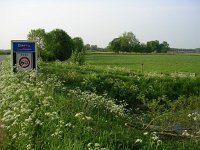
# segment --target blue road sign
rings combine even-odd
[[[36,51],[35,42],[31,42],[21,41],[15,41],[11,42],[13,43],[13,52],[35,52]]]

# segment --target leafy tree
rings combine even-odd
[[[84,49],[84,44],[82,38],[78,37],[74,37],[76,38],[73,38],[73,43],[74,47],[73,51],[80,52]]]
[[[86,44],[85,47],[86,50],[90,50],[91,48],[90,49],[90,44]]]
[[[73,46],[74,46],[73,50],[72,61],[75,63],[79,65],[82,65],[85,61],[85,48],[84,43],[82,39],[83,38],[77,37],[76,36],[73,40]]]
[[[169,44],[165,41],[164,40],[161,44],[161,52],[166,52],[170,50]]]
[[[121,45],[121,50],[125,52],[133,52],[137,50],[135,49],[138,44],[139,46],[139,42],[137,38],[136,40],[136,36],[131,32],[126,32],[120,37]]]
[[[109,43],[108,48],[110,50],[114,50],[112,51],[119,53],[117,52],[121,51],[121,43],[120,38],[116,38],[114,39]]]
[[[161,48],[158,40],[154,40],[156,41],[148,41],[147,44],[147,48],[148,52],[155,52],[153,51],[160,52],[161,50]]]
[[[169,44],[165,41],[164,41],[160,44],[158,40],[154,40],[156,41],[148,41],[147,44],[147,48],[148,52],[154,52],[154,51],[158,53],[162,52],[166,52],[170,49]]]
[[[71,38],[64,30],[60,29],[56,29],[46,34],[45,43],[45,47],[47,52],[43,55],[47,58],[44,58],[49,61],[58,60],[62,61],[66,60],[71,57],[73,46],[73,42]]]
[[[41,51],[44,51],[45,47],[45,42],[44,44],[45,40],[46,34],[44,29],[38,28],[40,29],[34,29],[29,32],[27,36],[27,39],[30,40],[36,41],[37,45],[38,55],[40,56]]]
[[[132,52],[136,51],[137,46],[138,48],[139,42],[135,35],[131,32],[126,32],[124,33],[120,36],[119,37],[114,39],[110,42],[108,47],[109,49],[114,51],[117,52],[121,51],[124,52]]]
[[[136,48],[136,52],[144,53],[148,52],[147,47],[147,45],[143,43],[141,43],[137,45]]]
[[[90,46],[91,50],[98,50],[98,46],[96,45],[92,45]]]

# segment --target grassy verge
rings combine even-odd
[[[102,93],[95,87],[91,90],[85,87],[85,78],[89,78],[92,83],[98,77],[98,73],[115,77],[125,81],[135,76],[135,74],[121,68],[112,68],[104,70],[102,68],[90,66],[84,66],[80,67],[67,63],[56,62],[51,64],[41,63],[39,72],[36,78],[33,73],[22,73],[10,74],[10,63],[8,59],[3,62],[0,74],[0,114],[2,123],[1,130],[4,136],[2,140],[1,149],[51,149],[82,150],[87,149],[112,150],[153,149],[199,149],[199,143],[198,135],[200,118],[197,111],[192,112],[190,111],[199,108],[199,97],[179,97],[177,101],[172,103],[170,109],[165,109],[162,112],[162,105],[159,104],[159,99],[151,100],[151,102],[146,101],[142,103],[145,107],[148,107],[148,111],[137,110],[134,114],[131,110],[126,109],[127,107],[126,100],[121,102],[109,95],[109,91]],[[171,131],[180,131],[180,134],[169,132],[171,134],[164,132],[167,127],[166,122],[176,125],[181,125],[181,129]],[[189,125],[193,123],[192,132],[185,131],[185,125]],[[182,110],[186,105],[189,109]],[[173,116],[174,112],[178,115]]]

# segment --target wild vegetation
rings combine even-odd
[[[101,65],[94,65],[98,59],[92,58],[90,54],[86,59],[87,60],[85,65],[80,66],[70,62],[62,62],[58,61],[49,63],[45,62],[39,62],[39,70],[36,77],[34,73],[20,72],[10,75],[10,64],[9,59],[3,62],[0,73],[0,96],[1,136],[1,149],[73,149],[77,150],[88,149],[114,150],[151,149],[199,149],[200,135],[200,116],[199,77],[189,77],[171,76],[170,74],[150,72],[138,72],[128,68],[122,67]],[[114,59],[109,60],[114,62]]]
[[[12,52],[10,50],[0,50],[0,55],[8,55]]]
[[[131,52],[148,53],[154,52],[161,53],[165,53],[170,49],[169,44],[165,41],[164,40],[161,44],[158,40],[147,41],[147,43],[140,43],[138,39],[136,37],[132,32],[124,32],[122,35],[117,38],[114,38],[109,44],[107,48],[113,51],[118,53],[119,52]]]
[[[47,33],[46,33],[44,29],[39,29],[34,29],[29,32],[26,39],[36,41],[37,45],[38,55],[43,61],[53,61],[57,60],[64,61],[70,58],[71,57],[73,57],[74,63],[82,64],[84,57],[85,50],[83,40],[79,37],[75,37],[73,40],[64,30],[60,29],[55,29]]]

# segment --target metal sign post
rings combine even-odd
[[[19,71],[29,71],[33,70],[37,71],[37,61],[36,63],[37,57],[36,53],[37,51],[36,42],[32,41],[22,40],[13,40],[12,42],[11,40],[12,50],[12,64],[13,70],[14,72]]]

